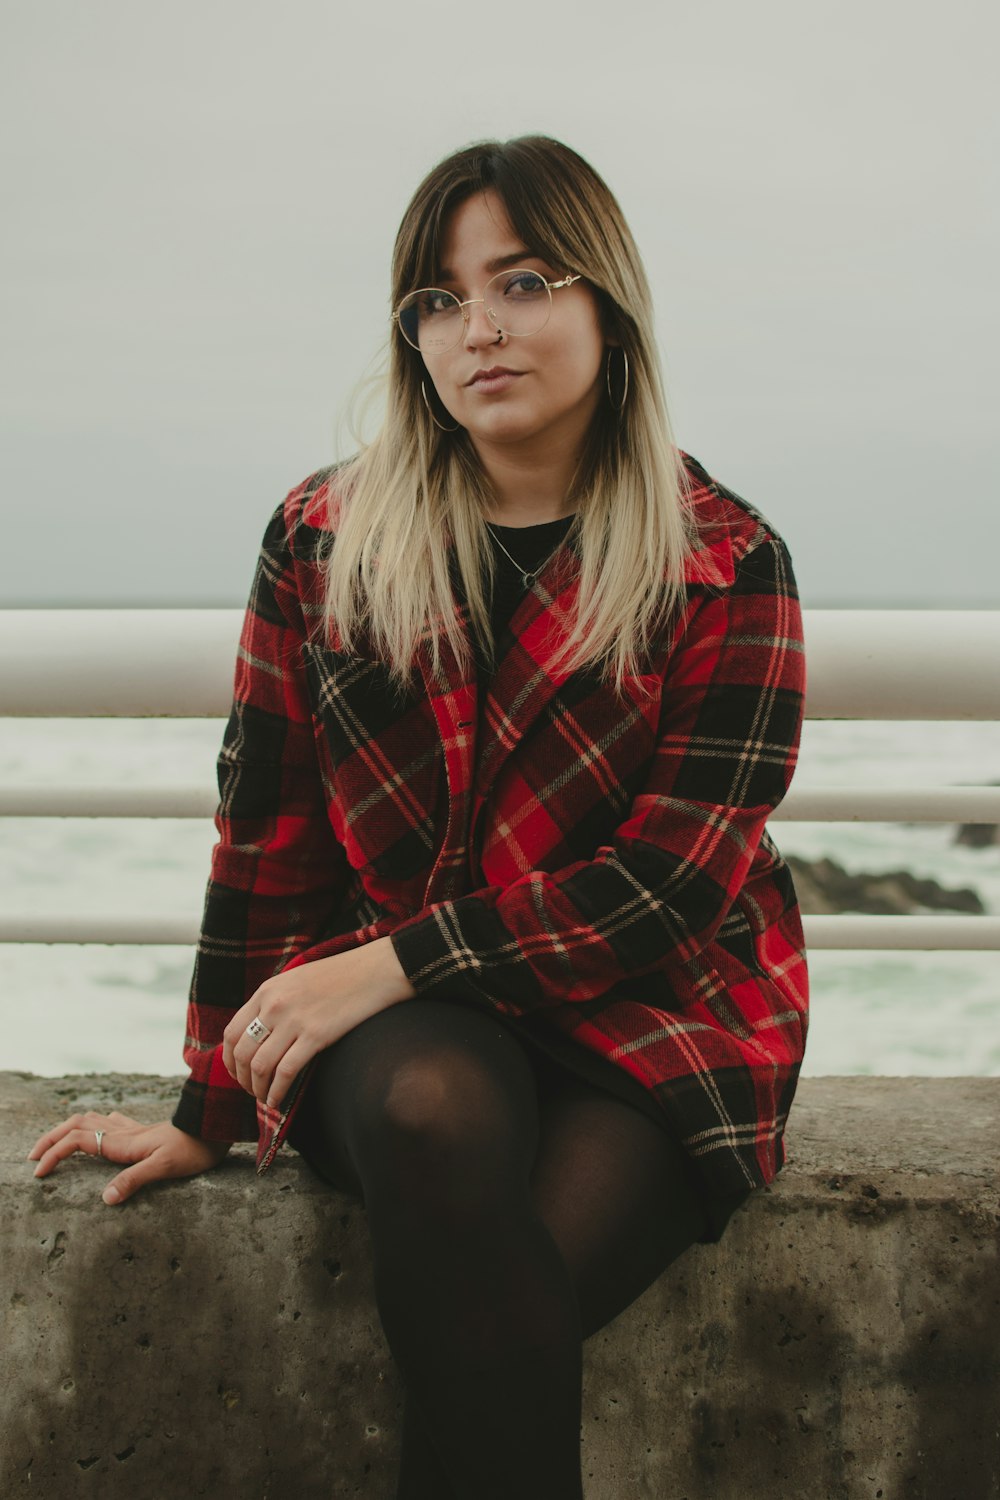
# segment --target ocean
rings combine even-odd
[[[32,945],[0,945],[0,1067],[48,1075],[90,1071],[183,1072],[181,1045],[193,949],[166,946]],[[804,1069],[805,1074],[1000,1075],[1000,964],[996,953],[817,952],[811,955],[812,1015]],[[210,820],[72,819],[0,818],[0,900],[7,910],[142,913],[152,911],[199,916],[215,832]],[[0,720],[0,777],[3,783],[213,783],[223,721]],[[1000,724],[809,722],[804,733],[797,785],[901,786],[982,783],[1000,780]],[[949,886],[973,887],[991,913],[1000,913],[1000,844],[976,850],[954,843],[955,828],[945,825],[779,823],[770,830],[781,850],[809,858],[832,857],[853,872],[906,869]]]

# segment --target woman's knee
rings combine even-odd
[[[476,1060],[463,1051],[447,1047],[402,1060],[386,1074],[375,1104],[378,1126],[407,1139],[446,1142],[450,1136],[460,1136],[470,1124],[475,1102],[481,1091],[491,1087],[492,1079]]]
[[[377,1014],[335,1046],[317,1073],[317,1085],[328,1092],[347,1145],[360,1170],[372,1162],[395,1163],[411,1172],[424,1165],[457,1167],[464,1159],[496,1170],[504,1161],[516,1160],[527,1175],[537,1146],[537,1098],[531,1065],[516,1038],[485,1016],[464,1013],[451,1003],[415,1001]]]
[[[390,1151],[411,1169],[423,1165],[456,1168],[466,1161],[470,1168],[497,1170],[504,1161],[519,1158],[527,1179],[537,1141],[537,1108],[534,1093],[507,1065],[507,1059],[487,1058],[445,1045],[400,1061],[385,1072],[377,1088],[370,1086],[355,1118],[353,1137],[357,1150]]]

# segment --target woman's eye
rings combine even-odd
[[[536,273],[526,271],[517,273],[506,281],[503,292],[504,296],[515,298],[536,296],[545,291],[545,280]]]
[[[455,298],[450,293],[432,291],[424,297],[422,311],[426,315],[446,313],[455,309],[457,305]]]

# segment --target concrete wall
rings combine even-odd
[[[695,1246],[616,1322],[586,1343],[583,1442],[587,1500],[994,1500],[1000,1493],[1000,1181],[1000,1079],[850,1079],[803,1080],[788,1135],[790,1161],[774,1186],[753,1196],[717,1246]],[[259,1181],[247,1151],[206,1177],[146,1191],[119,1210],[103,1206],[99,1190],[114,1169],[77,1157],[40,1182],[24,1155],[41,1130],[79,1108],[119,1109],[150,1120],[169,1113],[177,1082],[131,1077],[46,1079],[0,1074],[2,1256],[0,1260],[2,1419],[0,1495],[167,1500],[238,1495],[242,1500],[393,1495],[400,1390],[374,1307],[364,1210],[326,1189],[290,1151]]]

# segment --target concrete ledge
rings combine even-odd
[[[753,1196],[717,1246],[696,1246],[615,1322],[585,1344],[584,1458],[588,1500],[918,1500],[994,1500],[1000,1493],[1000,1180],[1000,1079],[823,1078],[802,1081],[788,1138],[790,1161],[774,1186]],[[374,1306],[364,1210],[322,1185],[291,1152],[257,1181],[248,1147],[207,1177],[150,1189],[117,1211],[100,1203],[107,1165],[76,1158],[39,1183],[24,1156],[41,1131],[78,1108],[118,1109],[152,1121],[170,1113],[178,1081],[127,1076],[51,1079],[0,1073],[0,1209],[2,1221],[0,1369],[5,1395],[0,1444],[0,1494],[121,1500],[240,1496],[242,1500],[393,1495],[400,1390]]]

